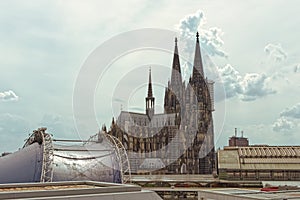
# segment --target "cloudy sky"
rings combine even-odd
[[[159,2],[142,0],[116,1],[71,0],[59,1],[11,1],[0,1],[0,138],[1,143],[0,152],[17,150],[32,131],[41,126],[45,126],[57,138],[69,138],[86,137],[97,132],[96,128],[89,128],[84,123],[75,125],[73,106],[73,92],[78,77],[85,63],[95,49],[112,38],[129,31],[147,28],[166,29],[176,32],[179,42],[179,53],[190,61],[193,53],[195,32],[199,30],[202,50],[205,56],[205,73],[216,81],[215,108],[214,112],[217,148],[227,144],[227,140],[233,133],[235,127],[243,131],[252,144],[299,145],[300,117],[300,46],[298,40],[300,34],[299,1],[295,0],[266,0],[248,1],[230,0],[225,2],[212,0],[191,1],[187,0],[174,2],[165,0]],[[159,109],[163,99],[160,95],[170,75],[174,38],[168,38],[170,45],[169,52],[145,50],[124,55],[113,63],[103,79],[99,80],[94,94],[96,119],[100,126],[104,123],[108,125],[113,115],[117,115],[120,109],[128,109],[143,112],[145,88],[149,63],[152,63],[153,81],[155,85],[154,92]],[[189,64],[182,58],[181,62],[185,78],[189,77]],[[125,100],[118,91],[125,91],[122,87],[127,88],[133,95]],[[78,134],[76,130],[79,126],[86,129],[86,134]],[[115,79],[121,72],[122,78]],[[134,38],[125,42],[131,43]],[[89,77],[85,78],[89,83]]]

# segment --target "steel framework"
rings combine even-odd
[[[54,152],[53,145],[53,141],[51,135],[48,133],[46,133],[47,128],[43,127],[33,131],[33,133],[27,140],[23,147],[23,148],[32,144],[35,142],[37,142],[42,145],[43,155],[42,169],[41,173],[40,182],[52,182],[53,174],[53,163],[54,155],[53,150]]]
[[[126,150],[122,143],[115,137],[106,133],[102,132],[100,132],[95,135],[91,136],[87,142],[85,143],[92,142],[96,142],[103,139],[102,136],[108,140],[111,144],[115,151],[117,156],[117,160],[119,165],[122,178],[122,183],[130,183],[131,181],[131,175],[130,164]]]

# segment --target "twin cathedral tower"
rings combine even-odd
[[[139,113],[126,111],[122,111],[116,121],[114,119],[108,133],[118,138],[122,143],[127,151],[129,158],[131,170],[132,174],[143,174],[151,172],[153,174],[212,174],[215,164],[214,136],[212,111],[214,111],[213,88],[214,82],[205,78],[201,53],[200,48],[199,35],[197,31],[195,53],[192,73],[187,84],[182,79],[181,69],[177,43],[177,38],[175,38],[175,46],[171,74],[171,79],[165,89],[164,104],[164,113],[155,113],[155,98],[153,94],[151,75],[151,70],[149,70],[149,80],[147,97],[145,98],[146,108],[146,113]]]

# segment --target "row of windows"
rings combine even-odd
[[[133,118],[133,120],[121,120],[121,124],[134,125],[141,126],[158,127],[163,127],[167,125],[175,125],[175,118],[170,118],[167,120],[164,119],[164,120],[159,119],[154,121],[152,120],[150,124],[148,119],[137,118]]]
[[[233,172],[226,172],[227,179],[233,178],[244,179],[251,179],[255,180],[259,179],[282,180],[300,180],[300,171],[255,171],[237,171]],[[223,175],[225,174],[223,173],[222,173]]]

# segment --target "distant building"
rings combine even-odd
[[[128,152],[132,152],[133,156],[129,156],[132,174],[142,174],[151,168],[152,173],[165,174],[211,174],[213,170],[215,161],[213,122],[212,116],[213,108],[213,83],[215,82],[205,79],[200,48],[199,35],[197,32],[193,72],[187,84],[182,79],[180,63],[177,42],[177,37],[175,40],[175,47],[172,66],[171,79],[165,89],[164,104],[164,113],[155,113],[155,98],[153,94],[151,70],[149,72],[149,80],[147,97],[145,99],[146,108],[144,113],[139,113],[124,111],[121,112],[116,121],[112,121],[111,129],[108,133],[118,138],[122,143]]]
[[[219,177],[220,179],[235,180],[300,180],[300,146],[280,146],[258,145],[249,145],[248,138],[244,138],[242,130],[240,138],[237,135],[237,130],[235,127],[235,134],[229,140],[229,146],[225,146],[223,150],[218,150],[217,155],[217,165]]]
[[[247,146],[225,147],[224,150],[219,150],[217,154],[218,168],[219,179],[236,180],[295,180],[300,181],[300,146],[265,146]]]
[[[240,137],[232,136],[231,138],[230,136],[229,142],[229,146],[249,146],[249,143],[248,138]]]
[[[230,147],[235,146],[249,146],[249,142],[247,137],[246,139],[243,135],[243,131],[241,137],[238,137],[237,134],[237,129],[235,129],[235,135],[231,137],[230,137],[229,141],[229,145]]]
[[[220,188],[216,189],[202,190],[198,192],[198,199],[203,200],[226,200],[230,199],[235,200],[248,200],[252,199],[259,200],[280,200],[295,199],[299,199],[300,194],[300,190],[285,191],[269,192],[264,192],[256,190],[243,189],[239,188]]]

